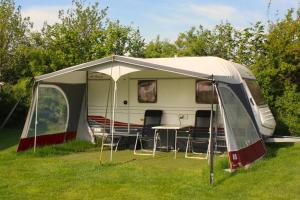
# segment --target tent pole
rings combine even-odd
[[[210,185],[213,186],[214,178],[213,165],[214,147],[214,142],[213,122],[213,115],[214,101],[213,103],[214,95],[214,79],[212,74],[212,92],[211,105],[210,122],[210,126],[209,130],[210,134],[209,143],[209,154],[210,172]]]
[[[6,124],[9,120],[12,115],[20,102],[23,97],[19,98],[19,99],[13,107],[3,122],[0,127],[0,129],[3,129]]]
[[[113,100],[112,113],[112,117],[111,124],[112,122],[111,138],[111,148],[110,157],[110,161],[112,161],[113,146],[114,132],[114,128],[115,114],[115,110],[116,98],[117,86],[117,82],[118,81],[114,80],[114,87]]]
[[[128,75],[127,84],[128,89],[127,92],[127,96],[128,94],[127,101],[128,101],[127,103],[128,119],[127,118],[128,122],[127,120],[128,125],[127,123],[128,133],[129,136],[130,132],[130,79]]]
[[[111,80],[109,80],[108,92],[107,97],[106,107],[105,114],[104,119],[105,117],[104,122],[104,131],[106,131],[106,127],[107,117],[109,100],[111,98],[108,98],[112,95],[110,95],[111,85]]]
[[[214,143],[215,145],[214,149],[217,150],[217,143],[218,129],[218,118],[219,106],[217,103],[216,108],[214,120],[215,124],[214,129]]]
[[[86,113],[86,117],[87,123],[89,121],[88,114],[88,70],[86,73],[86,80],[85,95],[85,105]]]
[[[111,80],[109,80],[108,92],[107,97],[106,107],[104,119],[103,131],[106,133],[106,126],[107,118],[108,108],[109,100],[111,95],[110,94],[111,87],[112,83],[111,85]],[[106,137],[102,136],[101,142],[100,155],[100,163],[102,163],[102,158],[103,148],[104,142],[106,139]],[[110,126],[110,131],[112,130],[111,127],[111,123]]]
[[[36,96],[35,111],[35,125],[34,140],[34,152],[36,151],[37,131],[38,119],[37,121],[38,113],[38,104],[39,88],[39,84],[38,82],[36,92]]]

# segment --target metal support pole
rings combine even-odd
[[[36,95],[35,110],[35,125],[34,140],[34,153],[36,150],[37,132],[38,118],[37,120],[38,114],[38,104],[39,88],[39,82],[37,85],[36,91]]]
[[[215,125],[214,128],[214,140],[215,148],[214,146],[215,151],[219,150],[216,148],[218,148],[217,141],[218,143],[217,139],[218,140],[217,136],[218,138],[218,114],[219,108],[218,110],[219,104],[217,104],[216,107],[215,115],[214,120]]]
[[[117,81],[114,80],[114,88],[113,99],[112,114],[112,122],[111,120],[112,125],[111,128],[112,126],[111,130],[112,128],[111,133],[111,146],[110,161],[112,161],[113,145],[114,133],[114,129],[115,113],[115,109],[116,99],[117,85]]]
[[[210,173],[210,185],[213,186],[214,178],[213,166],[214,152],[214,140],[213,123],[213,115],[214,101],[213,103],[214,97],[214,83],[213,74],[212,77],[212,92],[211,105],[210,122],[210,126],[209,130],[210,134],[209,147],[209,155]]]
[[[89,86],[88,83],[89,83],[88,78],[88,70],[86,73],[86,80],[85,95],[85,103],[86,117],[85,115],[87,122],[89,121],[88,114],[89,114],[88,111],[88,94],[89,96],[88,91]]]

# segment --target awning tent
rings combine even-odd
[[[204,79],[213,81],[215,87],[218,95],[220,111],[222,115],[226,139],[227,147],[232,168],[247,165],[262,157],[266,152],[249,100],[242,82],[242,78],[255,79],[254,75],[245,66],[215,57],[189,57],[167,58],[157,58],[147,59],[118,56],[112,56],[90,62],[63,69],[55,72],[35,77],[35,83],[33,89],[32,101],[24,127],[20,141],[18,151],[25,150],[32,147],[48,144],[53,144],[62,143],[68,140],[77,138],[86,140],[93,141],[93,136],[88,124],[87,111],[87,106],[88,90],[87,83],[89,73],[94,72],[100,73],[113,81],[113,90],[117,92],[117,81],[122,77],[128,74],[146,70],[156,70],[162,72],[167,72],[197,79]],[[53,127],[51,131],[47,130],[41,136],[38,129],[42,129],[42,123],[39,119],[39,115],[50,114],[35,112],[38,106],[47,106],[47,109],[57,109],[56,113],[60,113],[60,117],[53,117]],[[51,102],[51,98],[57,101],[65,101],[64,105],[58,107],[55,103]],[[111,121],[114,121],[114,111],[112,111]],[[41,95],[48,96],[42,99]],[[112,99],[116,99],[115,95]],[[115,105],[114,101],[111,105]],[[111,130],[115,130],[113,126]]]

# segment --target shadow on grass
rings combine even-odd
[[[216,162],[215,165],[215,180],[214,185],[217,186],[222,184],[222,183],[230,178],[234,177],[237,173],[238,172],[230,172],[224,171],[230,168],[229,160],[228,156],[225,157],[223,157]],[[209,166],[207,168],[207,172],[206,172],[209,176]]]
[[[131,163],[137,161],[137,159],[135,158],[121,162],[111,162],[109,161],[100,163],[99,161],[99,166],[98,164],[97,169],[99,169],[111,167],[115,167],[120,166]]]
[[[216,176],[215,185],[220,185],[225,181],[231,178],[232,178],[238,174],[241,173],[251,170],[256,170],[258,169],[260,165],[256,166],[259,163],[253,163],[249,169],[240,168],[236,171],[231,173],[229,172],[225,172],[224,170],[228,168],[229,164],[228,156],[227,158],[223,158],[217,162],[216,161],[215,168]],[[277,155],[278,151],[283,148],[290,148],[294,146],[294,143],[270,143],[266,145],[267,149],[267,153],[265,157],[264,155],[263,161],[264,159],[267,163],[269,161],[267,160],[274,159]],[[208,166],[204,173],[209,174],[209,168]]]
[[[267,153],[265,157],[263,158],[267,159],[271,159],[277,156],[278,151],[283,148],[290,148],[294,146],[294,143],[270,143],[266,145],[267,149]]]
[[[18,144],[21,133],[21,130],[19,129],[0,129],[0,150],[4,150],[11,147],[16,145]]]
[[[36,149],[35,153],[33,149],[30,149],[24,152],[20,152],[19,155],[23,155],[35,157],[51,157],[67,155],[69,154],[83,152],[95,151],[97,149],[98,145],[99,144],[93,144],[89,142],[85,141],[83,141],[73,140],[66,143],[54,145],[50,145],[36,148]]]

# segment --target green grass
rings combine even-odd
[[[143,156],[134,156],[131,150],[114,152],[114,162],[108,162],[109,152],[104,152],[105,160],[103,165],[99,165],[99,147],[88,143],[75,141],[66,144],[39,148],[35,154],[32,150],[22,153],[15,153],[20,133],[18,130],[0,130],[0,199],[111,199],[210,199],[300,199],[300,145],[274,145],[268,146],[268,155],[263,159],[259,161],[246,170],[241,170],[231,174],[223,171],[228,165],[227,158],[217,157],[215,169],[215,186],[211,189],[209,182],[207,161],[201,160],[184,159],[182,153],[178,154],[178,159],[173,160],[173,153],[159,153],[155,158]]]

